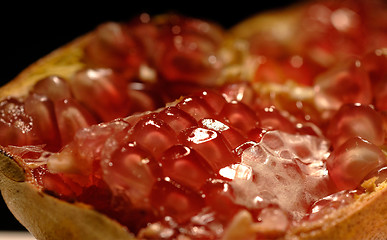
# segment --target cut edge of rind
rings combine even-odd
[[[71,77],[72,74],[85,66],[82,62],[83,54],[82,47],[86,45],[94,35],[92,33],[88,33],[55,50],[29,66],[20,73],[11,81],[0,88],[0,99],[3,99],[9,96],[18,97],[25,96],[34,84],[41,79],[51,75],[55,75],[67,78]]]
[[[16,182],[0,173],[1,192],[6,203],[13,214],[26,228],[35,237],[40,240],[65,239],[102,240],[108,239],[127,240],[135,239],[135,237],[124,227],[117,222],[98,212],[86,205],[78,203],[68,203],[51,196],[42,192],[35,186],[28,182]]]

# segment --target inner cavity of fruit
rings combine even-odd
[[[68,79],[57,76],[49,76],[37,82],[26,97],[9,97],[0,101],[0,144],[10,153],[23,159],[33,177],[32,183],[47,193],[64,200],[89,204],[98,211],[115,219],[141,238],[174,238],[181,236],[204,239],[220,239],[237,214],[247,210],[255,223],[278,237],[300,222],[318,220],[335,209],[346,206],[362,193],[361,182],[374,177],[376,186],[386,179],[386,109],[383,104],[387,61],[387,36],[376,23],[356,11],[363,6],[366,13],[373,5],[360,0],[359,4],[340,6],[336,4],[307,4],[301,19],[303,23],[319,28],[318,37],[312,32],[299,29],[299,36],[285,46],[273,33],[257,33],[247,40],[249,47],[246,54],[257,63],[253,79],[235,78],[222,75],[236,63],[226,57],[236,49],[223,49],[226,31],[214,23],[176,15],[168,15],[152,18],[146,14],[126,23],[106,23],[95,29],[96,36],[84,50],[85,67]],[[360,42],[352,36],[352,28],[360,27],[370,33]],[[349,15],[358,19],[345,28],[337,22],[337,17]],[[349,45],[341,52],[328,36],[334,36]],[[312,11],[323,12],[331,16],[316,16]],[[265,236],[268,232],[257,230],[257,236]],[[373,35],[379,36],[380,41],[373,43]]]

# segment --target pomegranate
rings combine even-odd
[[[327,0],[302,4],[281,11],[259,15],[243,22],[228,30],[212,22],[174,14],[154,16],[143,14],[127,22],[102,24],[89,34],[51,54],[26,70],[14,80],[0,90],[0,188],[7,204],[17,218],[37,239],[328,239],[384,239],[387,235],[386,158],[386,113],[384,105],[387,36],[385,30],[386,5],[378,0],[352,2]]]

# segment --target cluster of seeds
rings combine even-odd
[[[300,222],[318,219],[330,211],[352,202],[356,194],[362,193],[361,182],[374,176],[376,185],[387,179],[387,159],[385,153],[387,142],[387,43],[385,6],[380,1],[354,1],[330,1],[306,4],[290,41],[281,41],[281,37],[271,30],[256,32],[246,39],[235,39],[235,49],[227,49],[230,43],[224,43],[228,33],[214,23],[176,15],[165,15],[152,18],[145,13],[127,23],[106,23],[96,28],[94,36],[84,50],[84,67],[67,80],[59,76],[49,76],[37,82],[24,98],[9,97],[0,101],[0,144],[8,151],[23,158],[30,167],[36,184],[46,192],[66,201],[87,203],[99,211],[115,219],[142,238],[174,238],[182,236],[204,239],[217,239],[227,233],[227,228],[239,213],[248,211],[257,227],[257,236],[274,237],[283,235],[288,229]],[[234,75],[228,79],[225,73],[239,64],[240,58],[253,62],[253,79],[239,79]],[[249,58],[229,57],[231,53]],[[249,48],[237,48],[242,43]]]

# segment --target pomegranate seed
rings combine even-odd
[[[343,206],[347,205],[355,200],[354,196],[358,193],[357,192],[356,190],[349,191],[347,190],[343,190],[341,191],[333,194],[323,198],[315,202],[311,207],[310,214],[307,218],[313,221],[314,220],[320,219],[324,216],[335,209],[338,209]]]
[[[284,45],[279,40],[272,31],[262,31],[252,34],[251,37],[247,40],[249,40],[249,49],[252,54],[256,56],[264,56],[278,58],[283,57],[284,53],[286,53],[286,50]]]
[[[257,219],[259,223],[258,225],[261,230],[262,228],[262,232],[265,237],[269,236],[272,237],[278,237],[284,235],[287,230],[290,226],[290,222],[288,214],[283,210],[281,208],[275,207],[269,207],[262,209],[262,210],[257,217]]]
[[[60,195],[56,197],[59,197],[68,201],[74,201],[74,200],[78,194],[75,192],[73,190],[69,184],[69,182],[64,182],[64,181],[61,175],[55,174],[48,173],[44,174],[41,180],[42,182],[42,186],[47,190],[45,191],[50,192],[55,195],[59,194]],[[78,186],[78,189],[82,189],[82,188]]]
[[[291,55],[286,60],[281,62],[283,71],[286,79],[290,79],[296,82],[301,85],[308,86],[313,86],[315,77],[322,72],[322,67],[321,67],[306,56],[296,55]]]
[[[54,102],[55,114],[61,139],[62,145],[69,143],[73,138],[76,132],[81,129],[97,123],[96,122],[95,118],[85,109],[73,99],[66,99]]]
[[[205,196],[206,205],[212,208],[210,209],[215,212],[217,220],[224,224],[229,222],[236,213],[243,208],[235,203],[235,200],[233,190],[229,183],[219,179],[215,179],[210,181],[205,185],[203,187],[203,192]]]
[[[180,145],[176,145],[164,152],[160,159],[160,163],[162,164],[163,168],[164,175],[170,178],[180,184],[193,190],[198,191],[201,187],[213,174],[211,167],[208,164],[201,156],[192,149],[188,147]]]
[[[205,159],[215,172],[224,167],[230,164],[232,164],[238,161],[232,152],[230,148],[223,137],[217,132],[213,130],[198,127],[194,127],[186,130],[182,132],[179,137],[180,142],[192,148],[197,152]]]
[[[378,170],[376,174],[377,178],[377,181],[376,179],[375,184],[380,184],[386,181],[387,179],[387,166],[385,167],[383,167]]]
[[[116,120],[108,123],[102,123],[97,125],[93,125],[89,127],[81,129],[76,133],[72,142],[73,146],[77,146],[72,149],[72,152],[77,154],[75,160],[80,159],[84,160],[82,161],[86,166],[83,168],[93,171],[97,171],[99,168],[99,163],[101,160],[101,158],[110,158],[113,151],[117,148],[118,142],[125,142],[126,138],[122,137],[127,131],[126,131],[130,126],[127,122],[120,120]],[[79,165],[81,163],[74,163]]]
[[[157,118],[161,119],[162,120],[166,123],[174,130],[176,134],[178,134],[183,130],[194,126],[198,126],[196,120],[187,113],[180,109],[176,107],[167,107],[159,113],[157,114]]]
[[[353,104],[344,104],[339,110],[332,118],[328,127],[327,131],[327,135],[333,143],[336,148],[350,138],[358,136],[379,146],[383,144],[385,139],[383,128],[383,121],[382,116],[371,107],[367,105]]]
[[[182,97],[183,96],[194,96],[196,93],[204,91],[205,88],[199,84],[195,83],[185,82],[176,81],[178,82],[162,82],[162,86],[157,87],[163,89],[163,95],[164,102],[172,102]],[[196,94],[197,95],[201,96],[199,95],[201,94]]]
[[[154,184],[158,176],[159,167],[151,155],[151,154],[143,150],[134,143],[129,143],[119,147],[111,154],[110,158],[104,159],[102,163],[103,178],[109,186],[115,195],[129,199],[131,203],[137,207],[145,207],[149,206],[149,195],[150,195]]]
[[[387,73],[387,57],[386,53],[383,52],[383,49],[377,49],[365,55],[361,60],[362,64],[364,68],[368,74],[375,90],[377,91],[375,84],[379,83],[382,81],[384,81]]]
[[[315,104],[322,109],[331,109],[335,110],[339,109],[342,104],[349,103],[353,103],[370,104],[372,100],[372,93],[370,80],[367,73],[361,65],[361,62],[357,60],[353,60],[348,63],[339,65],[320,75],[318,77],[315,82],[315,89],[316,93]]]
[[[204,205],[204,201],[202,197],[198,194],[192,191],[188,190],[176,185],[169,181],[164,180],[160,180],[155,183],[154,187],[150,196],[152,206],[163,216],[170,216],[175,221],[180,224],[186,222],[200,211]]]
[[[187,97],[180,101],[176,106],[180,109],[186,112],[190,115],[197,121],[203,118],[210,118],[214,117],[214,111],[204,100],[197,96],[193,96],[191,97]]]
[[[261,129],[263,128],[257,127],[252,129],[248,132],[247,138],[252,141],[259,142],[261,141],[262,137],[266,132],[266,130]]]
[[[32,144],[34,141],[33,122],[33,118],[26,113],[24,108],[24,104],[16,98],[9,98],[0,102],[0,137],[1,145],[5,146],[10,145],[15,145],[19,146]]]
[[[68,82],[64,79],[58,76],[53,75],[55,76],[49,76],[41,80],[40,80],[33,86],[32,93],[36,93],[36,94],[45,96],[51,100],[51,101],[55,101],[65,99],[71,98],[72,94],[70,86]]]
[[[148,93],[142,91],[130,89],[128,91],[128,95],[131,102],[131,112],[133,113],[149,111],[156,109],[156,104],[153,99]],[[119,114],[123,116],[123,113]]]
[[[169,81],[176,81],[181,80],[189,82],[198,82],[205,85],[211,84],[211,80],[216,78],[222,65],[220,57],[216,55],[216,47],[206,40],[198,36],[193,36],[185,35],[186,36],[177,35],[163,41],[166,43],[164,54],[161,58],[164,60],[158,60],[158,68],[163,76],[165,78]]]
[[[164,122],[160,119],[149,116],[151,117],[146,117],[137,122],[137,124],[133,127],[132,131],[132,137],[135,142],[142,147],[152,153],[154,157],[158,158],[164,151],[172,146],[177,143],[176,136],[175,132]]]
[[[76,73],[71,82],[71,85],[76,99],[87,106],[92,111],[98,115],[103,121],[108,121],[120,117],[124,117],[128,115],[130,110],[130,104],[127,89],[127,85],[124,79],[119,77],[110,69],[86,69]]]
[[[32,118],[34,123],[33,127],[39,140],[37,142],[41,144],[46,144],[45,148],[49,150],[55,151],[59,150],[61,145],[58,127],[56,123],[56,119],[55,114],[53,102],[45,97],[35,94],[30,94],[25,100],[25,112]]]
[[[214,110],[214,114],[218,115],[226,103],[226,100],[219,94],[214,91],[210,90],[207,90],[194,94],[196,97],[196,95],[200,97],[202,99]]]
[[[232,102],[226,104],[219,115],[220,119],[221,118],[227,119],[225,120],[230,123],[230,125],[239,130],[246,136],[250,130],[258,126],[259,126],[259,120],[255,112],[250,108],[246,105],[241,102],[232,101]]]
[[[205,118],[199,121],[199,125],[200,127],[204,127],[208,129],[213,130],[221,134],[226,141],[230,145],[231,149],[234,149],[245,142],[246,138],[241,135],[238,131],[231,127],[219,121],[218,120]]]
[[[286,79],[286,77],[284,74],[280,64],[277,61],[273,59],[269,59],[265,57],[263,57],[261,62],[258,66],[255,72],[254,77],[254,81],[257,82],[265,82],[281,84],[285,83]]]
[[[383,49],[377,49],[363,57],[362,63],[370,78],[372,84],[372,88],[374,97],[374,104],[378,110],[387,110],[387,69],[387,54],[383,53]]]
[[[241,102],[250,106],[253,105],[257,98],[257,95],[252,86],[251,82],[244,81],[240,81],[240,82],[225,84],[225,85],[221,87],[220,91],[225,99],[229,102],[236,101]]]
[[[91,65],[95,67],[106,67],[118,70],[119,71],[128,76],[133,76],[137,71],[140,64],[143,63],[144,59],[143,53],[144,53],[143,47],[139,41],[129,30],[127,27],[119,23],[109,22],[99,26],[96,30],[96,36],[85,49],[85,53],[86,61]]]
[[[235,148],[234,151],[238,156],[239,158],[242,155],[245,150],[251,147],[256,146],[259,141],[258,142],[256,141],[248,141]],[[261,139],[262,138],[258,139],[261,140]]]
[[[283,115],[282,115],[280,111],[273,107],[263,108],[265,109],[258,110],[257,116],[258,115],[260,119],[260,127],[266,130],[279,130],[290,133],[295,133],[296,129],[295,128],[294,123],[293,123]]]
[[[335,62],[345,59],[350,56],[361,54],[365,49],[365,45],[367,37],[364,16],[359,15],[360,11],[364,13],[365,6],[362,6],[364,1],[359,1],[355,2],[341,2],[325,4],[311,4],[305,13],[302,26],[309,26],[307,30],[304,28],[300,29],[300,37],[305,50],[305,54],[309,55],[311,59],[319,63],[323,66],[328,66]],[[345,24],[341,19],[347,19]]]
[[[174,15],[167,19],[167,23],[160,27],[162,30],[160,34],[161,42],[155,61],[158,69],[163,77],[168,81],[182,81],[200,83],[206,85],[212,84],[212,79],[214,79],[219,75],[219,71],[223,64],[217,52],[220,39],[222,39],[223,32],[211,24],[204,22],[199,23],[193,20]],[[211,29],[214,32],[207,31]]]
[[[387,160],[384,154],[377,146],[358,137],[351,138],[334,150],[327,160],[327,168],[330,176],[336,185],[341,190],[349,190],[358,187],[367,175],[372,171],[382,166],[387,164]]]

